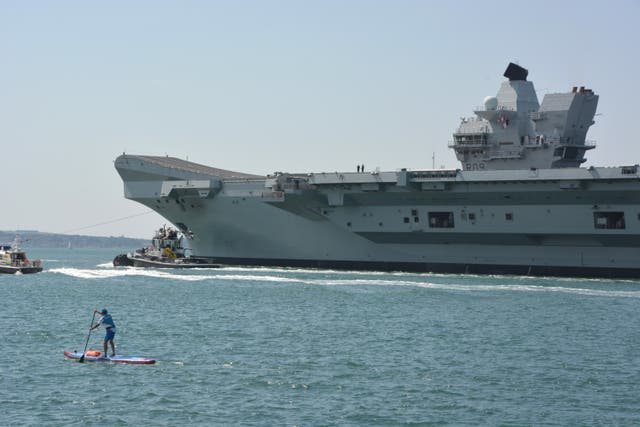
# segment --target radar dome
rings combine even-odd
[[[492,96],[488,96],[484,98],[484,105],[486,110],[496,110],[498,105],[498,101],[496,97]]]

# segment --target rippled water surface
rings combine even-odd
[[[114,252],[99,250],[31,250],[30,257],[44,259],[45,273],[19,276],[0,275],[0,326],[2,342],[0,357],[0,425],[125,425],[374,426],[429,425],[640,425],[640,282],[522,277],[345,272],[340,271],[234,267],[197,270],[149,270],[111,267]],[[157,365],[145,366],[77,362],[63,358],[63,350],[83,350],[94,308],[108,307],[117,325],[116,343],[120,354],[156,358]],[[101,349],[103,331],[92,332],[89,348]]]

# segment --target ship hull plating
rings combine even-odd
[[[282,267],[297,268],[327,269],[357,271],[379,271],[392,272],[396,271],[424,273],[496,275],[545,276],[591,278],[625,278],[630,279],[640,277],[640,268],[634,268],[574,267],[564,266],[477,264],[436,263],[383,262],[351,261],[329,261],[307,260],[276,259],[234,258],[211,258],[210,261],[226,265]]]
[[[375,270],[400,270],[442,272],[640,278],[640,174],[638,165],[606,168],[579,168],[596,142],[585,140],[596,113],[599,96],[581,85],[566,93],[547,93],[540,103],[532,82],[527,81],[528,69],[510,63],[504,74],[506,78],[495,97],[487,97],[473,118],[463,118],[450,146],[454,150],[464,169],[380,172],[346,172],[291,174],[278,172],[265,177],[213,168],[174,158],[122,154],[114,163],[124,183],[125,197],[140,202],[164,216],[189,237],[193,255],[224,264],[262,265]]]
[[[121,156],[115,163],[125,183],[125,196],[147,206],[194,236],[190,243],[194,255],[213,263],[230,264],[375,270],[394,270],[484,274],[556,275],[582,277],[640,277],[640,176],[637,168],[579,169],[501,172],[499,180],[489,172],[452,171],[449,176],[427,176],[423,173],[355,174],[315,174],[302,187],[295,176],[277,186],[265,178],[219,181],[211,175],[207,181],[196,175],[191,182],[173,171],[174,179],[166,179],[172,170],[164,170],[154,179],[146,174],[143,180],[129,179],[140,176],[140,169],[152,169],[154,158],[141,156]]]

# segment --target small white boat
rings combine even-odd
[[[37,273],[43,270],[40,260],[34,260],[32,261],[27,258],[26,252],[19,248],[19,241],[16,237],[11,245],[0,245],[0,273],[11,274],[19,273],[24,274]]]

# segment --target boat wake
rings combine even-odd
[[[48,271],[52,273],[61,274],[73,277],[85,279],[104,279],[131,276],[141,276],[167,279],[191,281],[198,281],[210,279],[210,277],[197,275],[179,275],[168,272],[155,270],[134,268],[110,269],[90,269],[68,268],[55,268]]]
[[[104,268],[109,268],[113,267],[113,262],[108,262],[106,263],[98,264],[97,267]]]
[[[306,270],[238,267],[227,267],[219,269],[172,270],[145,269],[132,267],[124,268],[112,268],[108,263],[102,268],[85,269],[75,268],[63,268],[49,269],[50,273],[61,274],[82,279],[105,279],[123,277],[151,277],[164,280],[195,282],[205,281],[222,282],[235,282],[249,284],[271,283],[294,284],[320,286],[347,286],[368,287],[372,286],[395,287],[411,287],[444,291],[472,293],[479,292],[494,292],[559,293],[601,297],[640,298],[640,287],[636,290],[628,290],[630,286],[637,287],[637,282],[628,282],[569,280],[562,281],[552,278],[531,278],[522,276],[506,277],[413,274],[408,273],[350,272],[342,272],[330,270]],[[602,289],[608,286],[617,289]],[[620,289],[620,285],[624,285],[625,289]],[[486,283],[492,280],[497,283]]]

